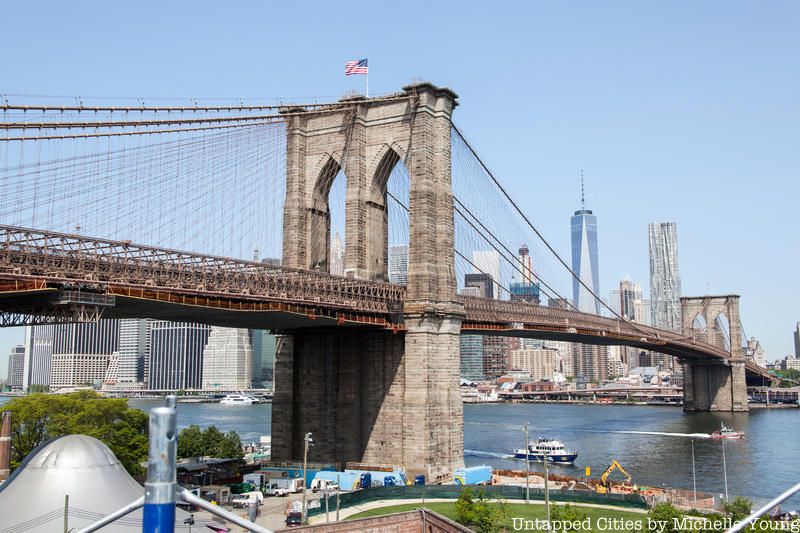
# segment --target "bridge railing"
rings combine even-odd
[[[543,328],[552,328],[556,330],[604,336],[612,336],[634,340],[639,340],[648,344],[661,345],[671,344],[677,347],[682,347],[696,351],[700,350],[712,356],[730,358],[729,352],[700,340],[695,336],[688,336],[623,320],[570,310],[562,308],[542,306],[516,301],[508,301],[486,298],[464,296],[463,300],[468,321],[490,323],[507,323],[513,328],[515,324],[522,329],[526,326],[533,326]]]
[[[11,226],[0,226],[0,273],[11,274],[15,277],[41,278],[68,283],[82,283],[88,288],[115,285],[139,288],[143,290],[168,289],[180,292],[250,299],[268,298],[272,300],[308,305],[319,301],[329,308],[386,314],[395,313],[402,309],[405,288],[399,285],[359,280],[265,263],[138,245],[127,242],[91,238],[78,235],[36,230]]]

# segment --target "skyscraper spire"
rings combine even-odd
[[[585,210],[585,201],[584,186],[584,182],[583,169],[581,169],[581,210]]]

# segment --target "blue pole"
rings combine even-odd
[[[149,447],[147,480],[145,484],[145,500],[143,514],[143,533],[174,533],[176,493],[176,447],[177,443],[176,426],[176,413],[173,402],[168,401],[169,407],[160,407],[151,409],[149,423]]]

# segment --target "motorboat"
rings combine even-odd
[[[220,402],[221,405],[250,405],[258,403],[258,399],[250,395],[242,393],[236,394],[229,394],[222,398]]]
[[[715,431],[710,434],[710,437],[714,439],[740,439],[745,436],[745,432],[736,431],[732,429],[727,427],[722,423],[720,429]]]
[[[529,442],[527,450],[517,449],[514,455],[516,459],[526,459],[541,462],[547,461],[551,463],[562,464],[573,464],[578,456],[578,452],[573,450],[567,450],[563,442],[559,440],[543,438],[539,438],[534,442]]]

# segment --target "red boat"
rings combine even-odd
[[[745,436],[744,432],[739,432],[727,427],[722,423],[720,429],[715,431],[710,434],[710,437],[716,439],[740,439]]]

